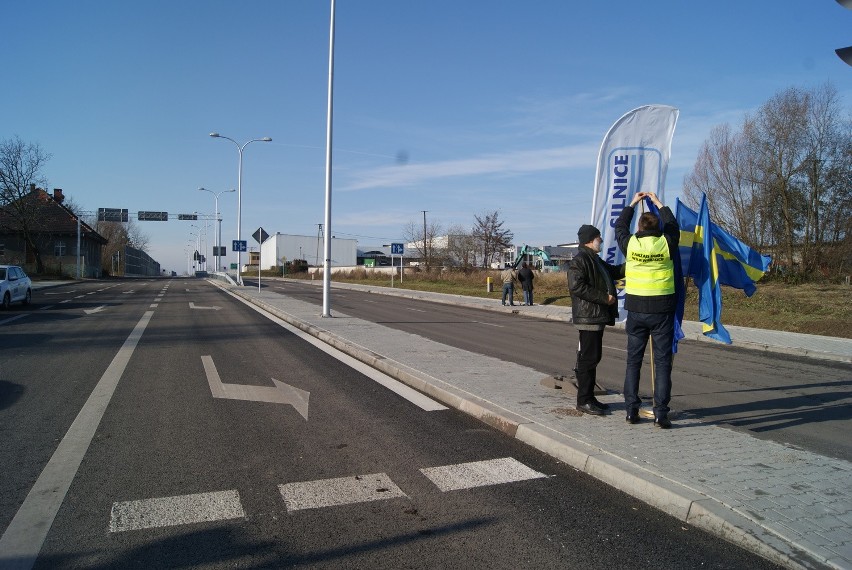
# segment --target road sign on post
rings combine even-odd
[[[392,243],[391,246],[391,254],[394,255],[403,255],[404,253],[404,244],[402,243]]]
[[[251,236],[261,245],[270,235],[260,226]]]
[[[255,240],[258,244],[262,244],[270,235],[260,226],[252,235]],[[261,251],[258,252],[258,292],[262,291],[261,290]]]
[[[111,222],[128,222],[128,209],[106,208],[98,208],[98,221]]]
[[[178,220],[197,220],[198,217],[197,214],[179,214],[178,216]]]
[[[137,214],[139,221],[168,221],[168,212],[143,211],[139,211]]]
[[[247,240],[232,240],[232,251],[237,252],[247,252]]]

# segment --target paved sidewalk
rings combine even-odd
[[[603,419],[577,415],[571,392],[561,393],[541,386],[542,373],[510,362],[473,353],[336,312],[332,304],[333,318],[323,318],[315,305],[277,293],[217,283],[224,288],[377,369],[528,444],[671,515],[757,553],[788,568],[852,568],[852,463],[794,449],[693,419],[679,419],[672,430],[654,429],[648,420],[637,426],[625,425],[623,398],[617,394],[600,398],[613,406],[613,414]],[[750,329],[731,328],[732,336],[748,335],[748,345],[799,354],[798,350],[814,350],[799,334],[781,338],[788,346],[771,345],[774,340]],[[489,299],[464,301],[489,304],[497,310],[519,310],[554,319],[566,311],[550,307],[503,307]],[[840,354],[820,350],[820,356],[849,361],[852,342],[827,343],[820,336],[813,346],[828,347]],[[459,304],[464,298],[398,291],[394,293]]]

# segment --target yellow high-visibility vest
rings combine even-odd
[[[645,236],[638,239],[635,235],[630,238],[627,249],[625,273],[626,283],[625,290],[627,294],[639,296],[654,296],[675,294],[675,286],[673,264],[670,254],[668,243],[664,236]]]

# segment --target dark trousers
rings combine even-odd
[[[508,298],[509,304],[514,304],[514,297],[513,299],[514,291],[514,285],[511,283],[504,283],[502,293],[502,304],[505,305]]]
[[[653,339],[654,381],[654,417],[666,417],[669,411],[669,404],[671,397],[672,345],[674,332],[672,313],[639,313],[630,311],[627,318],[626,331],[628,336],[626,373],[624,387],[624,397],[627,410],[638,410],[641,403],[638,393],[641,369],[649,336]]]
[[[579,330],[580,347],[578,351],[575,372],[578,387],[577,398],[577,404],[581,405],[591,403],[594,399],[594,392],[596,377],[596,368],[602,357],[602,342],[604,331]]]

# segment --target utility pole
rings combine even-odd
[[[427,234],[426,215],[427,211],[423,210],[423,226],[424,230],[423,239],[423,250],[427,273],[428,273],[429,269],[429,258],[427,246]]]

